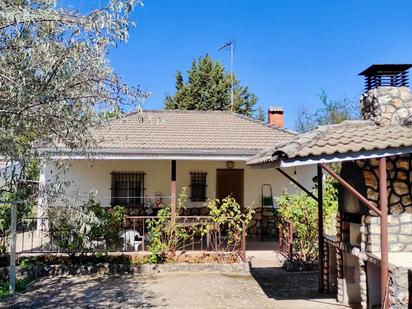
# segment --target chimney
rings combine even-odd
[[[268,110],[268,123],[271,125],[282,128],[284,127],[284,114],[283,109],[282,107],[278,107],[270,106]]]
[[[409,88],[408,75],[408,71],[412,66],[411,64],[374,64],[359,74],[365,77],[365,91],[360,100],[362,118],[365,120],[372,120],[378,125],[384,126],[393,125],[402,125],[412,116],[412,95]]]

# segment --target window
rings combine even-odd
[[[111,205],[114,206],[118,205],[128,207],[139,207],[143,206],[144,200],[144,172],[112,172]]]
[[[190,173],[191,177],[191,198],[190,196],[191,201],[196,202],[202,202],[206,201],[206,179],[207,173],[205,172],[192,172]]]

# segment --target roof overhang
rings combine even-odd
[[[334,154],[327,154],[323,155],[302,157],[290,158],[280,157],[270,162],[263,162],[260,164],[253,164],[249,166],[256,168],[261,168],[292,167],[308,165],[313,165],[321,163],[328,163],[359,160],[368,159],[408,154],[412,153],[412,147],[399,147],[401,148],[396,148],[376,150],[353,152],[342,153]]]
[[[83,160],[87,159],[104,160],[188,160],[237,161],[247,161],[247,159],[256,154],[259,150],[244,150],[234,149],[230,150],[214,149],[145,149],[96,149],[91,151],[69,150],[43,149],[39,152],[44,156],[53,160]]]

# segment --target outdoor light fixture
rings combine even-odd
[[[227,161],[226,163],[226,167],[229,169],[233,169],[234,165],[235,165],[234,161]]]

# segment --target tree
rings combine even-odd
[[[197,61],[193,60],[191,68],[188,71],[188,79],[186,83],[180,70],[176,72],[176,93],[172,96],[167,95],[165,99],[164,105],[166,109],[199,110],[231,110],[248,116],[252,116],[254,112],[254,106],[257,102],[257,98],[254,94],[250,92],[247,86],[241,86],[239,81],[234,76],[234,105],[232,109],[231,104],[231,73],[225,72],[224,67],[219,62],[215,61],[207,54],[203,57],[200,57]]]
[[[316,126],[321,125],[338,124],[345,120],[355,119],[359,117],[359,112],[353,101],[346,98],[342,100],[331,100],[323,89],[319,95],[319,98],[323,106],[315,112],[312,113],[305,108],[301,108],[298,113],[298,115],[295,126],[297,131],[301,132],[305,132],[313,130]]]
[[[47,145],[50,149],[58,145],[76,149],[87,150],[95,144],[90,132],[90,128],[105,123],[107,113],[115,113],[127,104],[132,104],[141,93],[135,89],[127,87],[109,65],[107,55],[110,49],[127,40],[129,27],[133,25],[129,20],[129,15],[134,6],[141,2],[137,0],[112,0],[104,7],[85,14],[59,6],[55,0],[0,0],[0,155],[8,161],[18,161],[22,169],[37,155],[33,150],[33,146]]]
[[[11,166],[18,166],[21,172],[5,174],[6,184],[2,189],[2,200],[31,200],[27,178],[34,173],[27,173],[39,157],[38,146],[54,149],[59,146],[86,152],[92,149],[95,143],[90,131],[92,127],[103,125],[113,115],[118,115],[120,110],[127,104],[135,104],[137,98],[142,94],[139,90],[126,86],[110,66],[107,57],[108,52],[119,43],[128,41],[128,28],[134,24],[129,20],[130,11],[141,1],[137,0],[110,0],[106,6],[85,14],[63,7],[59,7],[57,0],[0,0],[0,158],[9,162]],[[0,205],[0,232],[8,228],[9,216],[9,205]],[[60,180],[48,185],[48,193],[61,186],[64,182]],[[27,206],[19,208],[19,218],[23,215],[20,210],[26,212],[30,210]]]

